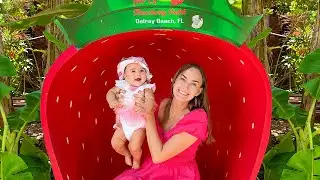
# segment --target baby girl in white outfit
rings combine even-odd
[[[110,108],[114,109],[116,116],[116,124],[114,125],[115,131],[111,141],[112,146],[114,150],[125,157],[125,162],[130,166],[135,169],[139,168],[142,151],[142,147],[145,137],[145,120],[143,116],[134,111],[134,95],[141,91],[148,88],[155,91],[155,84],[150,84],[151,79],[152,75],[149,70],[148,66],[143,57],[130,57],[128,58],[123,58],[120,62],[117,67],[117,72],[120,79],[115,81],[115,86],[108,91],[107,96],[107,100],[109,104]],[[125,92],[124,95],[124,100],[121,104],[117,99],[116,94],[120,92],[121,90]],[[127,150],[125,144],[128,139],[129,142]],[[133,158],[133,162],[132,164],[131,155]]]

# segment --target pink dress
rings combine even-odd
[[[200,177],[197,164],[195,160],[196,154],[198,147],[207,137],[207,127],[208,121],[206,112],[202,109],[197,109],[192,111],[186,115],[171,129],[166,132],[163,131],[163,129],[158,127],[158,131],[163,143],[167,141],[174,135],[182,132],[186,132],[198,138],[198,140],[188,148],[184,151],[172,158],[162,163],[156,164],[153,163],[150,157],[145,160],[140,168],[136,170],[132,169],[126,171],[119,175],[115,180],[200,180]]]

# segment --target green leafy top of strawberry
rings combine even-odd
[[[209,0],[205,1],[195,0],[94,0],[91,6],[86,13],[78,17],[70,19],[58,18],[54,21],[64,33],[70,44],[74,44],[76,47],[80,48],[91,42],[95,41],[104,37],[125,32],[148,29],[170,29],[183,30],[205,34],[217,37],[230,42],[238,46],[243,44],[251,31],[261,18],[263,16],[245,17],[240,15],[235,12],[227,0]]]

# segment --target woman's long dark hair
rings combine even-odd
[[[179,69],[173,78],[171,88],[172,86],[172,88],[171,92],[172,96],[169,100],[165,108],[164,115],[163,119],[160,120],[160,122],[163,126],[168,120],[170,115],[170,109],[172,104],[173,90],[173,85],[180,74],[191,68],[193,68],[197,69],[201,73],[202,79],[202,86],[201,86],[203,89],[201,93],[197,96],[191,100],[190,99],[189,106],[191,111],[195,109],[201,108],[204,109],[207,114],[208,118],[208,128],[207,126],[208,132],[208,136],[206,140],[206,144],[210,144],[213,142],[212,129],[212,123],[210,118],[210,114],[209,105],[210,105],[209,100],[207,93],[207,79],[205,74],[203,70],[199,65],[195,64],[185,64]]]

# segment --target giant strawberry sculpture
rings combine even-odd
[[[133,0],[94,0],[89,10],[82,16],[71,19],[57,19],[56,23],[65,34],[71,46],[56,60],[47,75],[44,84],[41,105],[41,115],[46,145],[56,180],[102,180],[111,179],[126,168],[123,158],[113,151],[110,144],[110,139],[113,132],[114,114],[109,108],[105,98],[107,90],[114,86],[114,82],[117,78],[116,65],[122,57],[135,56],[142,56],[146,58],[154,76],[153,80],[157,85],[156,98],[157,102],[170,94],[170,80],[181,65],[191,62],[197,63],[204,68],[208,77],[211,118],[213,125],[213,134],[216,141],[212,146],[203,145],[198,152],[197,158],[202,178],[211,179],[254,180],[259,170],[268,141],[271,115],[271,96],[268,77],[259,61],[244,43],[252,29],[261,17],[242,17],[233,12],[227,0]]]

